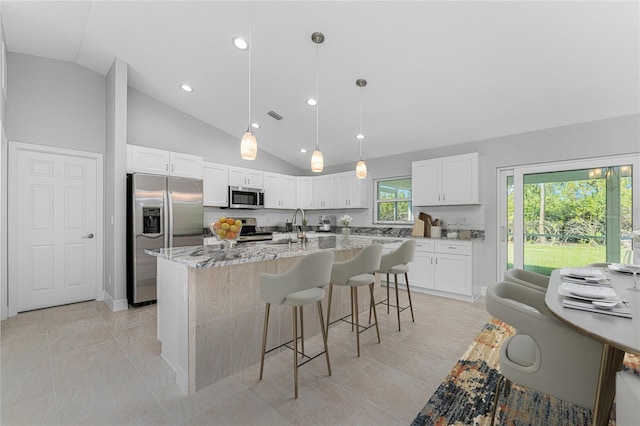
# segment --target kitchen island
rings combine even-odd
[[[240,244],[228,250],[216,245],[150,250],[145,253],[158,257],[157,276],[157,333],[162,345],[162,357],[176,371],[176,384],[186,394],[191,394],[227,376],[259,362],[265,304],[260,298],[260,273],[280,274],[290,270],[300,257],[317,251],[330,250],[334,252],[334,261],[349,260],[363,248],[374,243],[395,243],[401,240],[354,237],[344,240],[339,235],[309,239],[305,244],[273,242]],[[269,328],[267,348],[272,348],[291,340],[291,309],[273,306]],[[341,287],[335,287],[332,305],[332,318],[338,318],[350,312],[349,292]],[[320,332],[320,327],[313,309],[304,312],[304,336],[308,338]],[[361,313],[368,309],[369,300],[361,300]]]

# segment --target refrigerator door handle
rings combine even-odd
[[[163,200],[162,218],[163,242],[163,247],[165,248],[169,247],[169,240],[168,219],[169,215],[167,214],[168,210],[168,198],[166,192],[162,194]]]
[[[171,193],[169,192],[167,195],[168,202],[167,206],[168,220],[168,247],[171,248],[173,247],[173,231],[174,227],[173,218],[173,202]]]

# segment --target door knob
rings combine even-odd
[[[95,235],[91,233],[87,235],[81,238],[87,238],[92,239],[94,236]]]

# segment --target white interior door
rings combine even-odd
[[[96,299],[98,285],[101,281],[102,253],[100,236],[102,229],[102,199],[101,158],[94,155],[74,155],[67,151],[60,153],[30,145],[11,144],[11,189],[9,203],[10,239],[12,244],[9,267],[10,283],[10,311],[18,312],[76,302]]]

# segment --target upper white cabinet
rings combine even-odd
[[[203,157],[179,153],[138,146],[132,145],[127,145],[128,172],[134,172],[175,176],[199,179],[203,179]]]
[[[263,176],[264,190],[264,208],[285,209],[294,209],[298,206],[296,205],[297,195],[297,182],[296,177],[274,173],[265,172]]]
[[[249,169],[242,168],[238,167],[229,167],[229,186],[247,187],[257,189],[264,189],[263,178],[264,173],[260,171]]]
[[[335,207],[334,197],[335,175],[324,175],[312,178],[313,206],[314,209],[331,209]]]
[[[471,153],[462,155],[412,162],[412,180],[413,206],[452,205],[480,204],[479,187],[479,153]]]
[[[353,171],[335,174],[335,208],[359,208],[368,207],[366,204],[366,198],[365,179],[358,179]]]
[[[229,166],[205,162],[203,166],[203,206],[217,206],[226,207],[228,204],[228,167]]]
[[[313,209],[313,177],[297,177],[297,207],[304,209]]]

